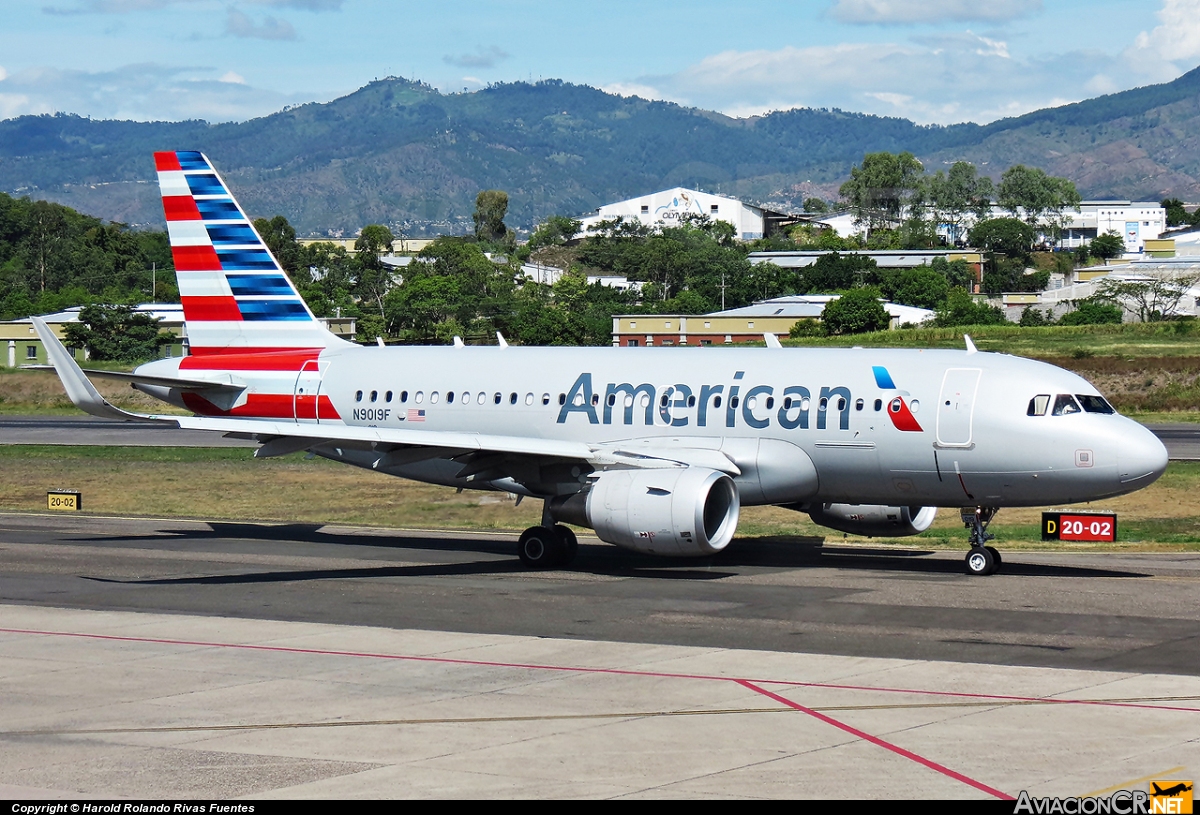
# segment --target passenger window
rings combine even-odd
[[[356,392],[355,399],[356,402],[361,402],[363,397],[363,391],[360,390]]]
[[[600,398],[598,394],[593,394],[592,398],[591,403],[594,406],[598,405]]]
[[[399,401],[402,403],[406,403],[408,399],[408,393],[406,390],[400,392]]]
[[[424,397],[423,392],[419,391],[414,394],[414,402],[418,404],[422,403]]]
[[[861,398],[856,400],[855,407],[855,411],[862,411],[864,407],[864,402]]]
[[[447,392],[446,399],[447,403],[450,404],[454,402],[454,392]]]
[[[517,402],[518,397],[517,393],[514,392],[510,394],[509,400],[510,404],[515,405]]]
[[[1112,407],[1103,397],[1096,395],[1076,395],[1085,412],[1104,414],[1112,414],[1116,412]]]
[[[393,398],[393,391],[387,391],[385,395],[385,402],[390,403]]]
[[[486,394],[483,392],[479,392],[477,398],[477,404],[481,405],[485,404],[486,400]]]
[[[693,395],[688,397],[687,402],[687,407],[694,407],[696,403],[696,397]]]
[[[378,392],[373,390],[370,394],[370,401],[372,402],[376,402],[378,397]]]
[[[534,398],[535,398],[533,393],[527,393],[525,399],[525,404],[530,407],[534,402]]]
[[[558,399],[558,403],[560,406],[565,405],[566,397],[566,393],[560,393]]]
[[[543,406],[549,405],[550,401],[550,396],[548,393],[544,393],[542,397],[542,402]]]
[[[439,400],[439,396],[438,392],[432,392],[430,396],[430,402],[435,405]]]
[[[1082,411],[1072,395],[1066,394],[1061,394],[1056,397],[1052,415],[1057,416],[1068,415]]]
[[[882,399],[875,399],[873,405],[874,411],[879,412],[882,408]]]
[[[773,409],[774,401],[773,397],[767,396],[765,405],[767,409]]]
[[[791,409],[792,401],[791,397],[785,397],[783,404],[783,408],[786,410]]]
[[[1044,416],[1049,406],[1050,399],[1049,395],[1041,394],[1043,395],[1037,395],[1030,400],[1027,411],[1027,416]]]
[[[498,405],[501,404],[502,398],[502,394],[498,392],[494,394],[494,404]]]
[[[714,408],[720,408],[722,400],[720,395],[714,397],[713,404]]]

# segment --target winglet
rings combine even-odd
[[[963,334],[966,346],[966,350],[968,355],[972,354],[977,353],[977,349],[975,345],[969,335]]]
[[[776,335],[767,331],[763,336],[767,348],[782,348],[782,346]]]
[[[70,353],[41,317],[30,317],[34,327],[46,350],[48,358],[62,382],[68,396],[76,407],[94,416],[129,421],[164,421],[155,417],[130,413],[115,407],[106,401],[87,378]]]

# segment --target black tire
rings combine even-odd
[[[553,531],[558,537],[562,545],[562,555],[559,566],[568,566],[573,562],[578,550],[578,544],[577,537],[573,530],[566,526],[560,524],[553,526]]]
[[[987,548],[975,546],[971,548],[966,557],[965,561],[967,573],[974,576],[984,576],[991,575],[995,570],[997,564],[992,552]]]
[[[525,566],[532,569],[548,569],[557,566],[561,561],[565,547],[556,532],[546,527],[539,526],[529,528],[521,535],[518,544],[518,556]]]
[[[995,565],[992,572],[993,574],[998,573],[1001,569],[1003,562],[1001,554],[996,548],[987,545],[986,549],[992,554],[995,561]]]

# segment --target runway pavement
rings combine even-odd
[[[1200,555],[1072,555],[1008,553],[1005,573],[986,579],[963,575],[960,554],[742,542],[709,562],[640,558],[585,538],[573,570],[527,573],[515,562],[513,536],[0,514],[0,796],[267,797],[804,797],[929,798],[1077,795],[1124,787],[1145,789],[1149,778],[1195,778],[1200,759]]]

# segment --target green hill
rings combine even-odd
[[[228,124],[97,121],[70,115],[30,116],[0,121],[0,191],[61,202],[103,218],[141,225],[162,224],[150,152],[163,149],[200,149],[207,153],[233,186],[253,217],[285,214],[302,234],[350,234],[366,223],[381,222],[415,235],[466,230],[477,191],[497,187],[510,193],[509,225],[528,228],[549,214],[582,215],[604,203],[676,185],[691,186],[795,210],[809,194],[833,198],[840,182],[866,151],[910,150],[930,168],[965,157],[995,177],[1013,163],[1028,163],[1074,180],[1085,197],[1200,200],[1200,68],[1171,83],[1132,90],[986,125],[920,126],[906,120],[829,110],[796,109],[743,120],[668,103],[623,97],[559,81],[499,84],[472,93],[444,94],[420,83],[389,77],[329,103],[298,106],[249,122]]]

